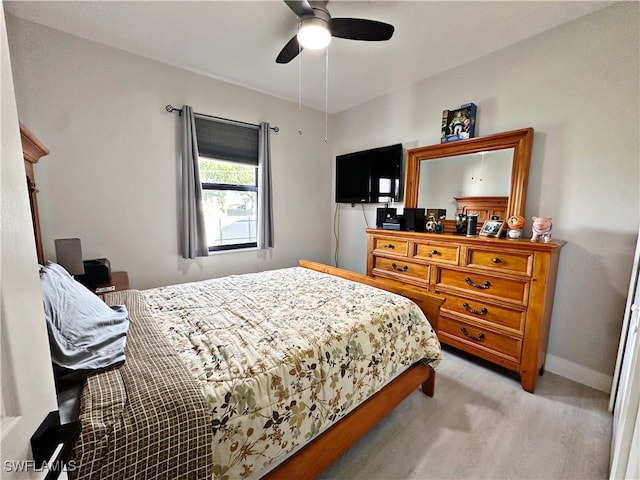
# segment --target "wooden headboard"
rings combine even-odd
[[[31,132],[20,122],[20,129],[23,154],[28,192],[37,253],[38,262],[41,264],[45,263],[40,226],[37,196],[38,191],[36,185],[33,165],[38,162],[41,157],[49,154],[48,148]]]

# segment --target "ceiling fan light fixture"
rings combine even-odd
[[[303,48],[310,49],[321,49],[327,47],[331,40],[331,35],[328,24],[324,19],[316,17],[310,17],[301,20],[299,26],[297,37],[298,41]]]

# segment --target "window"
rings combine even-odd
[[[202,191],[202,203],[205,220],[205,229],[209,251],[227,250],[257,247],[259,183],[258,178],[258,127],[251,125],[247,126],[210,118],[195,114],[195,121],[199,155],[199,166]]]
[[[200,157],[199,163],[202,186],[202,195],[206,234],[209,250],[216,250],[257,247],[257,196],[258,192],[257,175],[257,167],[232,162]]]

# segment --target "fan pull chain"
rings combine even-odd
[[[298,42],[298,98],[298,111],[301,112],[301,98],[302,78],[301,80],[302,72],[301,65],[302,61],[301,48],[301,46]]]
[[[302,75],[302,54],[301,56],[302,48],[298,42],[298,54],[297,58],[298,62],[298,112],[301,112],[301,105]],[[298,132],[299,135],[303,135],[303,131],[299,127]],[[299,30],[299,25],[298,28]]]
[[[329,47],[326,47],[325,62],[325,135],[324,142],[327,143],[328,139],[328,82],[329,74],[328,76],[329,66]]]

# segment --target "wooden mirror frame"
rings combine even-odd
[[[514,215],[524,216],[531,154],[534,129],[526,128],[471,139],[414,148],[407,150],[407,159],[405,171],[405,197],[404,204],[405,208],[417,208],[421,161],[426,160],[442,159],[448,157],[510,148],[514,148],[510,190],[507,211],[507,219]]]

